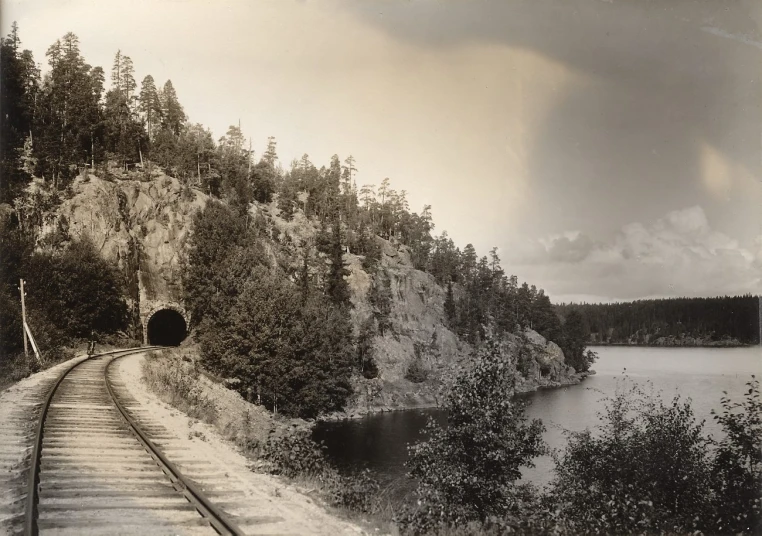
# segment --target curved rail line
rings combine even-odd
[[[218,534],[237,535],[242,531],[212,504],[191,480],[184,477],[132,418],[120,400],[108,377],[109,366],[119,358],[159,347],[143,347],[97,354],[76,363],[63,372],[49,390],[42,405],[32,451],[31,467],[28,475],[24,535],[35,535],[47,529],[57,532],[90,533],[96,527],[121,533],[129,532],[131,526],[137,534],[174,532],[178,528],[189,534],[213,528]]]

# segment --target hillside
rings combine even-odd
[[[380,315],[378,303],[374,302],[373,288],[387,288],[389,300],[385,314],[388,328],[372,336],[369,350],[378,369],[377,377],[369,379],[355,373],[352,378],[354,393],[345,412],[349,416],[371,411],[437,405],[453,373],[473,349],[450,329],[445,310],[447,292],[432,275],[414,267],[409,247],[394,239],[388,240],[377,237],[381,255],[373,270],[363,267],[364,256],[349,251],[343,254],[351,297],[350,319],[355,337],[360,335],[367,323]],[[62,233],[72,236],[89,235],[105,259],[115,263],[125,278],[129,301],[135,313],[135,329],[137,333],[157,304],[182,308],[182,267],[187,254],[193,213],[205,205],[208,197],[199,191],[183,186],[173,177],[160,175],[148,180],[139,180],[136,173],[125,179],[106,179],[90,174],[75,179],[58,206],[48,212],[30,202],[26,211],[43,210],[40,242]],[[277,200],[266,204],[252,203],[248,215],[265,228],[265,244],[269,256],[281,265],[297,267],[304,253],[303,244],[313,240],[319,231],[319,222],[298,209],[287,219],[281,216]],[[524,335],[505,334],[516,349],[523,338],[530,342],[531,355],[523,357],[518,389],[525,392],[539,387],[575,383],[580,379],[564,362],[564,355],[558,346],[528,329]],[[45,189],[41,184],[35,182],[27,199],[42,199]]]

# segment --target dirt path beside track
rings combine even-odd
[[[158,422],[175,436],[172,442],[172,449],[182,449],[184,457],[214,463],[215,473],[225,475],[224,482],[210,483],[211,498],[214,502],[214,493],[220,493],[221,505],[247,534],[313,534],[317,535],[364,534],[363,530],[359,527],[332,515],[313,499],[272,476],[253,472],[250,468],[251,462],[236,450],[235,446],[223,438],[210,426],[194,420],[160,400],[146,389],[146,385],[141,380],[141,364],[146,354],[139,354],[121,358],[115,365],[119,378],[140,407],[135,407],[136,412],[150,416],[151,420]],[[182,468],[184,473],[204,486],[204,474],[194,475],[192,465],[186,469]]]

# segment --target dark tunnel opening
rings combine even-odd
[[[169,309],[162,309],[153,314],[148,322],[147,331],[148,344],[152,345],[169,346],[177,346],[184,340],[187,334],[187,325],[182,315],[176,311]]]

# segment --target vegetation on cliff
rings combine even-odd
[[[709,298],[675,298],[604,304],[565,304],[557,306],[561,316],[567,316],[576,310],[584,317],[585,329],[590,335],[587,343],[693,346],[724,344],[759,344],[760,331],[759,322],[760,317],[758,297],[748,294],[743,296],[729,296]]]
[[[197,324],[197,337],[201,345],[203,365],[214,373],[237,379],[236,388],[248,401],[257,401],[273,411],[299,417],[314,417],[321,413],[342,409],[351,391],[349,380],[354,360],[352,334],[345,306],[329,293],[336,286],[317,289],[307,280],[297,284],[267,255],[257,227],[247,229],[235,211],[218,201],[211,201],[195,218],[185,278],[186,302]],[[326,279],[331,282],[331,272],[341,274],[329,268]]]
[[[124,297],[124,281],[114,267],[102,258],[88,237],[73,238],[61,234],[54,243],[49,243],[42,249],[35,250],[36,236],[35,229],[21,226],[13,214],[5,214],[0,222],[0,323],[0,367],[4,369],[12,366],[18,369],[14,374],[25,374],[32,365],[22,360],[15,364],[11,364],[23,351],[19,279],[27,280],[26,293],[27,320],[46,361],[63,358],[61,348],[67,344],[90,338],[94,332],[98,338],[127,328],[127,307]]]

